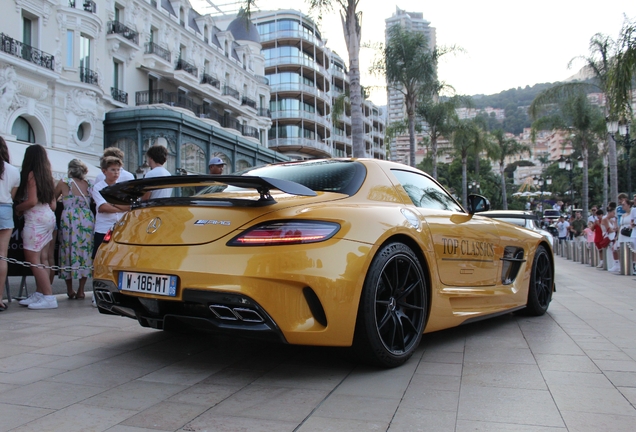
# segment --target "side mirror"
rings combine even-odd
[[[467,209],[469,214],[474,214],[476,213],[490,210],[490,204],[489,200],[485,197],[480,195],[472,194],[468,196],[467,203]]]

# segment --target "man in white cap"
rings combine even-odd
[[[209,162],[209,174],[212,175],[219,175],[223,174],[223,170],[225,165],[225,163],[221,158],[217,157],[212,157]]]

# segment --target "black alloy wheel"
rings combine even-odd
[[[419,345],[425,325],[427,310],[427,289],[425,277],[418,259],[411,249],[402,243],[392,243],[383,247],[373,260],[367,276],[361,298],[357,321],[354,348],[363,361],[385,367],[396,367],[407,361]]]
[[[545,246],[539,246],[536,251],[533,261],[531,272],[531,276],[528,294],[528,299],[526,307],[526,312],[531,315],[538,316],[543,315],[547,311],[552,298],[554,279],[554,269],[551,261]]]

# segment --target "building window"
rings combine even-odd
[[[122,65],[119,61],[115,60],[113,62],[113,87],[116,89],[122,89],[121,80],[121,69]]]
[[[15,121],[12,128],[12,134],[15,135],[17,140],[30,143],[35,143],[35,135],[33,130],[31,126],[27,120],[22,117],[18,117]]]
[[[72,30],[67,30],[67,36],[66,59],[66,66],[69,67],[73,67],[74,63],[74,31]]]
[[[23,37],[22,42],[28,46],[37,48],[39,46],[38,39],[38,17],[30,14],[26,11],[22,11]]]
[[[90,49],[90,39],[86,36],[82,34],[80,37],[80,51],[79,64],[80,68],[90,69],[91,64],[90,59],[90,54],[91,56]]]

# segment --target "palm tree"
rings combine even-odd
[[[488,149],[488,155],[490,158],[498,163],[501,182],[502,206],[504,210],[508,210],[506,185],[505,164],[506,159],[526,152],[530,152],[530,148],[526,145],[522,144],[515,140],[507,137],[502,129],[496,129],[491,133],[493,140],[492,144]]]
[[[451,141],[455,155],[460,158],[462,166],[462,204],[466,206],[467,200],[467,162],[468,156],[475,147],[481,144],[484,138],[484,132],[480,125],[473,119],[467,120],[459,120],[452,125],[453,130],[451,134]]]
[[[532,127],[535,130],[550,128],[570,131],[570,138],[574,147],[581,152],[583,160],[583,184],[582,203],[583,217],[587,218],[589,194],[588,161],[590,146],[595,145],[606,134],[604,118],[600,110],[589,102],[585,93],[580,92],[570,96],[563,100],[558,101],[558,111],[550,115],[540,116],[539,105],[535,106],[534,114],[535,120]],[[531,104],[535,105],[536,99]]]
[[[445,100],[441,101],[436,98],[428,98],[420,102],[417,107],[417,115],[427,123],[428,127],[426,133],[429,138],[432,162],[432,169],[431,175],[437,180],[437,168],[438,140],[441,136],[450,134],[452,124],[457,124],[458,120],[456,109],[461,106],[472,106],[471,99],[463,96],[454,96]]]
[[[361,23],[362,13],[357,11],[359,0],[307,0],[311,11],[317,10],[320,18],[323,11],[331,11],[335,2],[339,8],[345,41],[349,57],[350,102],[351,106],[352,142],[353,157],[367,157],[364,141],[364,130],[362,104],[362,90],[360,76],[360,57]],[[256,5],[256,0],[242,0],[244,3],[246,16],[250,16],[251,8]]]
[[[394,25],[388,29],[387,43],[383,50],[383,55],[376,59],[371,68],[371,72],[385,76],[389,87],[403,94],[407,114],[410,150],[410,165],[415,167],[415,129],[416,107],[418,99],[425,93],[430,93],[436,83],[435,79],[437,59],[444,52],[437,49],[430,49],[428,40],[423,33],[408,30],[400,25]]]

